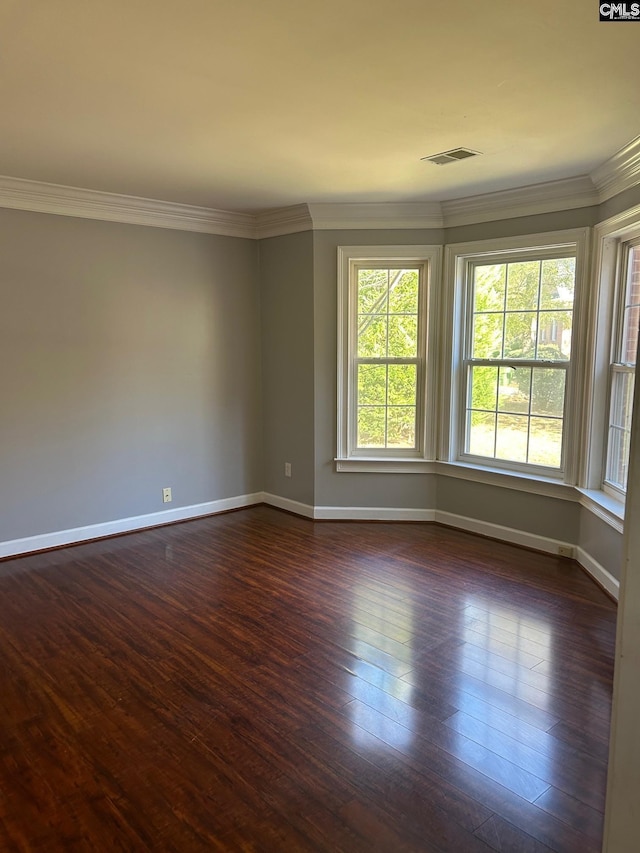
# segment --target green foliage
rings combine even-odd
[[[358,319],[357,354],[359,358],[411,358],[417,355],[419,288],[419,270],[360,269],[358,273]]]
[[[474,312],[504,311],[506,264],[476,265],[474,272]]]
[[[565,375],[564,370],[550,369],[537,369],[533,371],[532,395],[531,406],[532,413],[544,415],[562,416],[564,406],[565,388]]]
[[[471,406],[475,409],[483,409],[494,410],[496,406],[497,394],[498,367],[479,366],[472,368],[471,391]]]

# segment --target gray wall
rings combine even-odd
[[[598,207],[588,207],[564,211],[560,211],[504,220],[499,220],[447,228],[445,235],[448,244],[500,238],[506,238],[514,236],[536,234],[560,230],[594,226],[599,220]]]
[[[585,508],[581,507],[579,527],[579,533],[577,544],[583,549],[615,578],[620,581],[622,561],[623,536],[617,531],[604,521]]]
[[[577,542],[579,523],[579,505],[572,501],[553,498],[537,494],[440,475],[438,479],[437,506],[439,510],[511,528],[573,544]]]
[[[0,209],[0,387],[3,401],[0,419],[0,542],[254,492],[262,488],[261,403],[259,367],[260,325],[257,247],[254,241]],[[173,504],[162,505],[161,488],[173,488]]]
[[[435,504],[435,480],[432,475],[412,474],[372,474],[336,472],[334,460],[337,448],[336,434],[337,378],[337,246],[344,245],[420,245],[442,244],[443,232],[439,230],[314,231],[314,313],[315,347],[314,381],[315,387],[315,505],[320,506],[396,507],[401,508],[433,508]]]
[[[264,459],[264,491],[312,506],[314,487],[314,424],[313,357],[314,336],[313,313],[313,236],[311,231],[267,239],[260,241],[260,266],[262,313],[262,360]],[[284,478],[284,462],[291,462],[292,478]]]
[[[630,209],[636,206],[640,205],[640,185],[637,185],[607,200],[599,206],[598,215],[598,221],[604,221],[609,218]]]

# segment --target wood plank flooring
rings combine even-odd
[[[12,851],[406,851],[595,853],[601,846],[615,631],[615,607],[576,564],[429,524],[315,523],[262,506],[228,514],[0,563],[0,851]]]

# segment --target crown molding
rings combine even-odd
[[[255,219],[253,215],[174,203],[164,201],[110,193],[24,179],[0,176],[0,207],[69,216],[236,237],[255,237]]]
[[[451,227],[520,217],[591,206],[598,204],[598,194],[589,176],[579,176],[574,178],[565,179],[442,202],[441,204],[446,227]]]
[[[399,229],[443,228],[443,221],[440,202],[423,202],[409,203],[348,203],[342,204],[322,203],[308,204],[314,230]]]
[[[254,214],[208,208],[11,177],[0,176],[0,207],[76,217],[252,239],[261,239],[312,230],[368,230],[431,229],[487,222],[592,206],[640,183],[640,135],[590,174],[571,178],[440,202],[366,203],[318,203],[294,205]]]
[[[600,203],[640,183],[640,135],[622,148],[601,165],[591,172],[591,178],[598,191]]]
[[[254,219],[255,223],[253,236],[257,239],[268,238],[312,230],[313,224],[308,204],[300,204],[268,211],[255,215]]]

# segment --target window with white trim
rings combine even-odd
[[[343,247],[339,248],[338,460],[403,461],[432,459],[432,438],[426,424],[426,414],[432,394],[428,377],[427,351],[430,313],[429,308],[430,284],[439,256],[438,247]]]
[[[606,458],[604,474],[604,486],[613,492],[614,496],[622,496],[626,493],[629,455],[632,411],[640,316],[640,240],[620,243],[618,249],[617,277],[612,335],[612,354],[610,373]]]
[[[557,258],[512,259],[488,264],[482,261],[469,263],[467,284],[469,304],[464,365],[465,418],[463,456],[474,456],[547,467],[558,470],[562,469],[562,443],[567,373],[570,362],[575,278],[575,257],[565,256]]]
[[[443,458],[476,466],[499,468],[540,477],[572,481],[577,463],[576,406],[568,405],[574,394],[575,303],[578,266],[582,267],[587,238],[587,231],[525,238],[511,239],[448,247],[452,335],[451,420],[447,431],[449,445],[442,450]],[[555,236],[558,242],[546,241]]]

